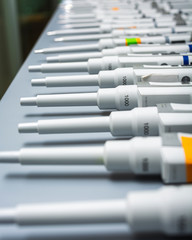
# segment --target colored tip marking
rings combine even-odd
[[[134,44],[141,44],[141,39],[139,38],[126,38],[125,40],[125,44],[126,46]]]

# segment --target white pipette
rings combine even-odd
[[[156,43],[160,44],[171,43],[175,43],[180,42],[178,43],[185,42],[190,42],[191,40],[191,34],[182,34],[184,35],[178,34],[173,35],[157,36],[152,37],[128,38],[102,39],[99,40],[98,43],[92,44],[84,44],[86,45],[81,44],[80,46],[73,46],[57,47],[45,48],[37,50],[35,50],[35,53],[54,53],[80,51],[85,51],[96,50],[100,51],[106,48],[113,48],[117,46],[127,46],[135,44]],[[62,40],[63,39],[59,38],[58,41]]]
[[[191,105],[184,109],[181,107],[175,109],[173,108],[168,108],[163,106],[161,109],[157,109],[157,107],[135,108],[131,111],[127,111],[111,112],[110,116],[104,117],[74,118],[70,119],[41,120],[36,122],[28,123],[22,123],[18,125],[19,133],[30,133],[49,134],[74,133],[97,132],[110,132],[114,136],[156,136],[162,133],[167,132],[183,132],[192,133],[192,120]]]
[[[172,16],[167,16],[163,18],[161,17],[154,18],[150,17],[144,18],[138,18],[127,16],[123,16],[120,18],[117,17],[115,18],[108,16],[110,17],[102,18],[104,19],[99,18],[87,19],[67,20],[60,20],[59,19],[58,24],[65,24],[65,26],[73,28],[80,27],[97,27],[101,25],[103,23],[120,23],[124,22],[131,23],[134,25],[134,23],[139,23],[160,22],[167,22],[174,21],[174,17]],[[186,20],[187,22],[187,19]]]
[[[59,63],[52,63],[37,65],[32,65],[27,68],[31,72],[41,72],[45,73],[64,72],[87,72],[87,71],[91,74],[96,74],[103,70],[113,70],[117,68],[121,68],[137,66],[148,65],[191,65],[192,61],[192,56],[188,56],[186,55],[182,56],[178,55],[166,56],[152,55],[148,56],[144,55],[145,56],[129,56],[127,57],[109,56],[101,58],[92,58],[90,59],[86,62],[81,62]]]
[[[132,109],[139,106],[141,107],[154,106],[159,103],[166,103],[170,102],[181,103],[185,103],[187,104],[192,103],[192,89],[191,85],[188,87],[155,87],[138,87],[135,85],[131,85],[129,86],[119,86],[115,88],[110,88],[100,89],[94,93],[85,93],[63,94],[38,95],[35,97],[31,97],[21,98],[20,102],[22,106],[32,106],[45,107],[68,106],[97,106],[101,109],[131,110]]]
[[[54,41],[59,42],[64,41],[62,42],[81,41],[85,41],[89,40],[90,41],[94,40],[99,40],[109,38],[111,41],[116,38],[119,39],[124,38],[122,39],[131,38],[138,38],[138,36],[141,40],[141,43],[152,43],[156,42],[157,43],[179,43],[190,42],[191,40],[191,34],[190,32],[186,32],[184,33],[173,33],[175,34],[167,33],[161,33],[161,35],[155,34],[150,35],[150,34],[151,33],[138,35],[138,34],[133,35],[129,34],[129,35],[124,34],[117,36],[112,36],[112,34],[100,34],[82,35],[70,36],[54,38]],[[153,38],[152,38],[153,36],[155,41],[153,42]],[[110,47],[115,47],[116,46],[112,46]],[[127,41],[123,42],[126,43],[126,42]],[[110,45],[108,46],[109,48],[110,46]]]
[[[89,59],[90,58],[100,58],[106,56],[126,56],[130,54],[149,54],[147,53],[156,54],[174,54],[179,53],[186,54],[190,52],[192,52],[192,46],[190,43],[189,45],[185,44],[162,45],[157,45],[151,44],[150,46],[146,45],[117,47],[109,49],[104,49],[100,52],[95,52],[81,53],[73,54],[75,53],[55,56],[50,56],[46,58],[47,63],[48,62],[66,62],[81,61],[85,61]]]
[[[135,19],[125,18],[114,19],[112,18],[102,19],[102,21],[100,21],[96,19],[95,20],[94,22],[88,21],[82,22],[82,21],[74,23],[71,23],[67,21],[61,21],[57,22],[60,24],[64,24],[64,28],[76,28],[74,29],[81,28],[95,27],[99,27],[103,24],[125,24],[127,23],[126,27],[128,27],[129,24],[132,24],[133,27],[135,23],[145,24],[143,23],[157,23],[158,26],[158,23],[162,23],[166,22],[166,26],[168,26],[168,23],[174,21],[173,17],[164,17],[166,18],[161,19],[163,18],[133,18]]]
[[[184,84],[192,82],[192,68],[184,67],[173,67],[169,68],[161,66],[163,67],[159,68],[119,68],[109,71],[100,71],[98,75],[87,75],[63,76],[47,77],[39,79],[32,79],[31,82],[32,86],[60,87],[75,86],[98,86],[101,88],[112,88],[116,87],[120,85],[131,85],[136,84],[140,82],[168,82],[166,83],[173,82],[180,82]]]
[[[129,192],[126,199],[103,200],[97,201],[76,202],[64,203],[46,203],[19,205],[15,207],[0,209],[0,224],[16,224],[21,226],[30,225],[44,225],[73,224],[122,223],[128,222],[127,223],[133,232],[140,233],[152,232],[150,233],[161,232],[170,235],[187,235],[192,234],[192,212],[190,211],[192,204],[192,186],[164,186],[157,190],[150,190]]]
[[[177,23],[173,21],[159,22],[155,21],[157,22],[151,21],[150,23],[149,21],[145,22],[146,21],[142,22],[136,21],[134,23],[126,21],[115,21],[115,23],[107,23],[93,24],[89,24],[87,27],[87,24],[79,24],[79,28],[77,25],[74,29],[71,25],[64,25],[64,27],[63,31],[67,31],[68,29],[72,29],[75,31],[79,32],[79,29],[80,30],[84,30],[91,29],[91,31],[96,28],[98,29],[96,30],[101,30],[97,33],[103,33],[110,32],[114,29],[118,29],[121,28],[125,29],[138,28],[149,28],[158,27],[156,28],[165,27],[173,27],[177,26]],[[82,31],[79,33],[83,33],[83,31]],[[93,25],[93,27],[90,26]]]
[[[52,36],[53,35],[69,35],[88,34],[96,34],[107,33],[111,33],[110,37],[118,37],[121,35],[141,35],[148,34],[152,35],[157,34],[164,34],[177,33],[192,32],[192,27],[190,26],[178,26],[176,27],[171,27],[151,28],[139,28],[124,30],[114,30],[109,28],[107,29],[96,28],[78,29],[75,32],[73,29],[69,30],[56,30],[48,32],[47,34]]]
[[[87,165],[103,165],[108,171],[132,173],[138,175],[161,175],[164,182],[169,183],[181,183],[192,182],[190,166],[184,153],[186,146],[181,144],[186,141],[191,141],[192,135],[181,133],[183,134],[173,134],[165,136],[171,144],[167,146],[162,146],[163,140],[161,137],[136,137],[129,140],[123,140],[107,141],[103,146],[83,147],[44,148],[23,148],[19,151],[11,152],[0,152],[0,163],[10,164],[11,163],[18,163],[22,165],[78,165],[82,166]],[[177,144],[175,147],[175,139],[179,139]]]
[[[115,8],[111,8],[111,11],[108,10],[108,11],[99,10],[94,12],[94,13],[73,13],[62,15],[60,15],[60,19],[68,19],[73,20],[80,19],[93,19],[91,18],[99,19],[103,18],[102,19],[106,16],[116,18],[124,18],[125,16],[136,17],[140,17],[138,18],[149,16],[149,17],[153,16],[158,17],[163,15],[159,13],[156,10],[143,8],[142,10],[130,9],[125,9],[123,10],[116,7]]]
[[[104,17],[104,15],[90,17],[84,18],[70,18],[70,14],[67,18],[66,15],[59,15],[59,19],[58,24],[63,24],[70,23],[68,24],[83,23],[89,23],[114,21],[117,20],[123,20],[132,21],[135,19],[146,19],[144,18],[153,19],[158,19],[158,20],[162,18],[163,17],[159,15],[154,18],[152,18],[141,13],[136,13],[138,14],[123,15],[125,14],[120,15],[112,16],[114,15],[109,15]],[[170,20],[174,18],[173,16],[169,16],[170,17],[169,21]],[[187,16],[186,19],[187,20],[188,20]]]

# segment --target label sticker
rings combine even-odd
[[[125,40],[125,44],[126,46],[134,44],[141,44],[141,39],[139,38],[126,38]]]
[[[112,10],[114,11],[118,11],[120,9],[117,7],[113,7]]]
[[[185,155],[186,169],[186,176],[187,182],[192,182],[192,137],[190,137],[182,136],[181,139],[182,146],[184,150]]]
[[[189,57],[187,56],[183,56],[183,65],[189,65]]]

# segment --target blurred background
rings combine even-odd
[[[59,0],[0,0],[0,100],[4,93],[13,79],[20,67],[38,38],[51,16],[55,9],[58,4]]]

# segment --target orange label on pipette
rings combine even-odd
[[[192,138],[190,137],[188,137],[182,136],[181,139],[182,146],[184,150],[185,155],[186,169],[186,176],[187,182],[192,182]]]
[[[136,29],[138,27],[134,26],[131,26],[127,28],[131,29]]]
[[[117,7],[113,7],[112,10],[114,11],[118,11],[120,9]]]
[[[125,44],[126,46],[134,44],[141,44],[141,39],[139,38],[126,38],[125,40]]]

